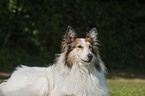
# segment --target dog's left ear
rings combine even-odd
[[[94,42],[98,41],[97,40],[98,33],[96,28],[92,28],[89,32],[89,33],[86,34],[86,38],[89,38]]]

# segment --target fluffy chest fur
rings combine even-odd
[[[54,83],[52,88],[50,92],[53,92],[49,94],[51,95],[50,96],[55,93],[59,94],[63,94],[61,95],[63,96],[67,96],[65,95],[72,96],[109,96],[109,94],[106,83],[104,76],[104,72],[102,71],[100,72],[95,69],[94,65],[86,66],[76,66],[79,64],[75,64],[71,69],[71,71],[67,66],[63,66],[65,65],[60,63],[62,62],[58,62],[59,64],[53,66],[52,68],[54,72]],[[60,61],[63,59],[58,60]]]

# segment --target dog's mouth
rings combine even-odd
[[[92,61],[90,60],[86,60],[80,59],[84,62],[90,63]]]

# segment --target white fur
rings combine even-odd
[[[74,53],[69,55],[74,55],[74,54],[79,57],[73,59],[73,65],[71,69],[67,67],[64,63],[64,57],[65,59],[64,53],[60,54],[59,58],[58,58],[56,63],[52,66],[44,68],[45,67],[29,67],[23,66],[19,67],[14,71],[12,75],[7,81],[0,84],[0,91],[2,91],[0,94],[5,94],[0,96],[110,96],[104,75],[105,71],[104,66],[100,58],[98,58],[101,66],[101,70],[100,72],[94,67],[95,55],[90,65],[84,62],[78,60],[83,57],[83,59],[87,58],[85,54],[87,54],[91,51],[89,51],[86,46],[85,48],[80,56],[77,55],[80,53]],[[83,44],[85,44],[84,40],[82,40]],[[71,52],[76,52],[75,49]]]

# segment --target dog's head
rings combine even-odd
[[[90,65],[88,64],[94,63],[98,69],[98,67],[99,67],[97,59],[98,55],[99,57],[98,53],[98,49],[97,44],[98,46],[97,40],[98,42],[97,37],[98,33],[96,28],[92,28],[86,35],[86,38],[77,38],[77,34],[72,27],[68,26],[66,33],[64,36],[64,39],[62,45],[62,50],[64,51],[65,57],[65,64],[69,67],[71,68],[73,65],[74,64],[82,64],[82,66],[85,65]]]

